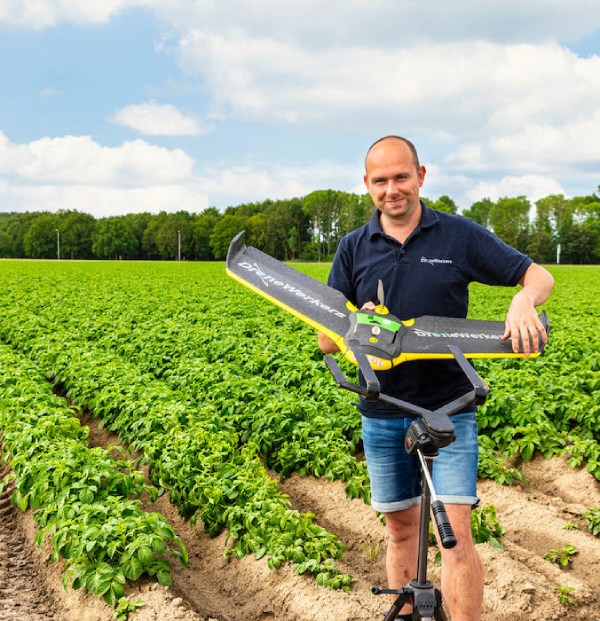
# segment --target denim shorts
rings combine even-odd
[[[421,490],[419,461],[417,456],[408,454],[405,447],[405,435],[412,422],[417,419],[413,417],[397,418],[376,418],[362,416],[363,441],[371,487],[371,503],[373,508],[382,513],[398,511],[420,503]],[[433,484],[436,494],[443,503],[477,505],[479,501],[476,494],[478,453],[476,408],[469,408],[451,416],[457,438],[451,444],[439,450],[439,456],[433,460]]]

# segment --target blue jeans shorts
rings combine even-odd
[[[384,513],[398,511],[420,503],[421,491],[419,457],[407,454],[404,443],[406,432],[415,417],[395,418],[376,418],[362,416],[363,443],[371,487],[371,505],[377,511]],[[450,416],[456,430],[456,440],[449,445],[439,450],[439,456],[433,460],[433,484],[437,495],[443,503],[477,505],[479,501],[476,494],[478,452],[476,412],[475,407]]]

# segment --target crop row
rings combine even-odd
[[[52,560],[64,559],[66,571],[62,582],[76,588],[85,588],[116,608],[124,596],[126,580],[134,581],[144,574],[155,577],[162,585],[170,585],[171,568],[166,555],[177,557],[184,566],[188,562],[186,549],[163,516],[142,510],[139,499],[144,492],[155,498],[158,490],[145,484],[144,473],[134,470],[130,461],[114,459],[104,448],[88,448],[88,429],[81,426],[75,411],[61,398],[54,395],[47,381],[33,365],[4,345],[0,345],[0,455],[12,468],[2,482],[3,487],[13,478],[16,488],[12,502],[22,510],[32,509],[38,529],[36,540],[41,546],[47,539],[52,547]]]
[[[294,472],[345,480],[350,497],[370,498],[366,464],[354,458],[360,436],[360,417],[348,398],[344,399],[325,371],[321,356],[316,350],[314,333],[259,299],[256,316],[250,312],[247,295],[236,286],[224,288],[222,266],[208,266],[198,296],[204,299],[200,306],[193,295],[184,296],[180,291],[164,293],[156,303],[154,276],[133,290],[129,282],[110,287],[87,276],[60,280],[55,288],[41,287],[35,289],[35,308],[28,307],[28,314],[19,313],[19,323],[31,321],[40,329],[50,332],[65,330],[83,342],[93,341],[106,350],[117,352],[143,372],[151,373],[182,394],[191,405],[213,403],[219,413],[239,434],[241,442],[255,445],[265,465],[284,477]],[[13,291],[15,308],[21,308],[19,290]],[[76,313],[71,312],[74,305],[82,309]]]
[[[199,517],[212,537],[227,528],[231,544],[226,553],[238,556],[253,553],[258,559],[267,553],[269,566],[278,567],[290,560],[298,572],[315,574],[319,583],[332,588],[347,588],[352,578],[341,574],[331,561],[341,557],[345,547],[336,537],[314,523],[312,514],[301,514],[289,508],[289,502],[265,471],[251,443],[239,449],[239,437],[225,417],[218,416],[214,404],[188,404],[184,395],[173,390],[149,374],[142,372],[113,353],[77,340],[65,330],[49,333],[37,330],[32,321],[4,322],[3,337],[15,342],[52,378],[63,385],[73,403],[87,408],[131,447],[144,453],[153,483],[169,491],[170,498],[182,514],[194,523]]]

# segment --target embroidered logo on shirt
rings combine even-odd
[[[427,263],[431,265],[444,264],[451,264],[454,262],[450,259],[434,258],[427,258],[423,256],[421,258],[421,263]]]

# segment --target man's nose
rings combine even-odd
[[[388,195],[392,195],[396,194],[398,190],[398,186],[395,180],[389,180],[387,183],[386,188],[386,192]]]

